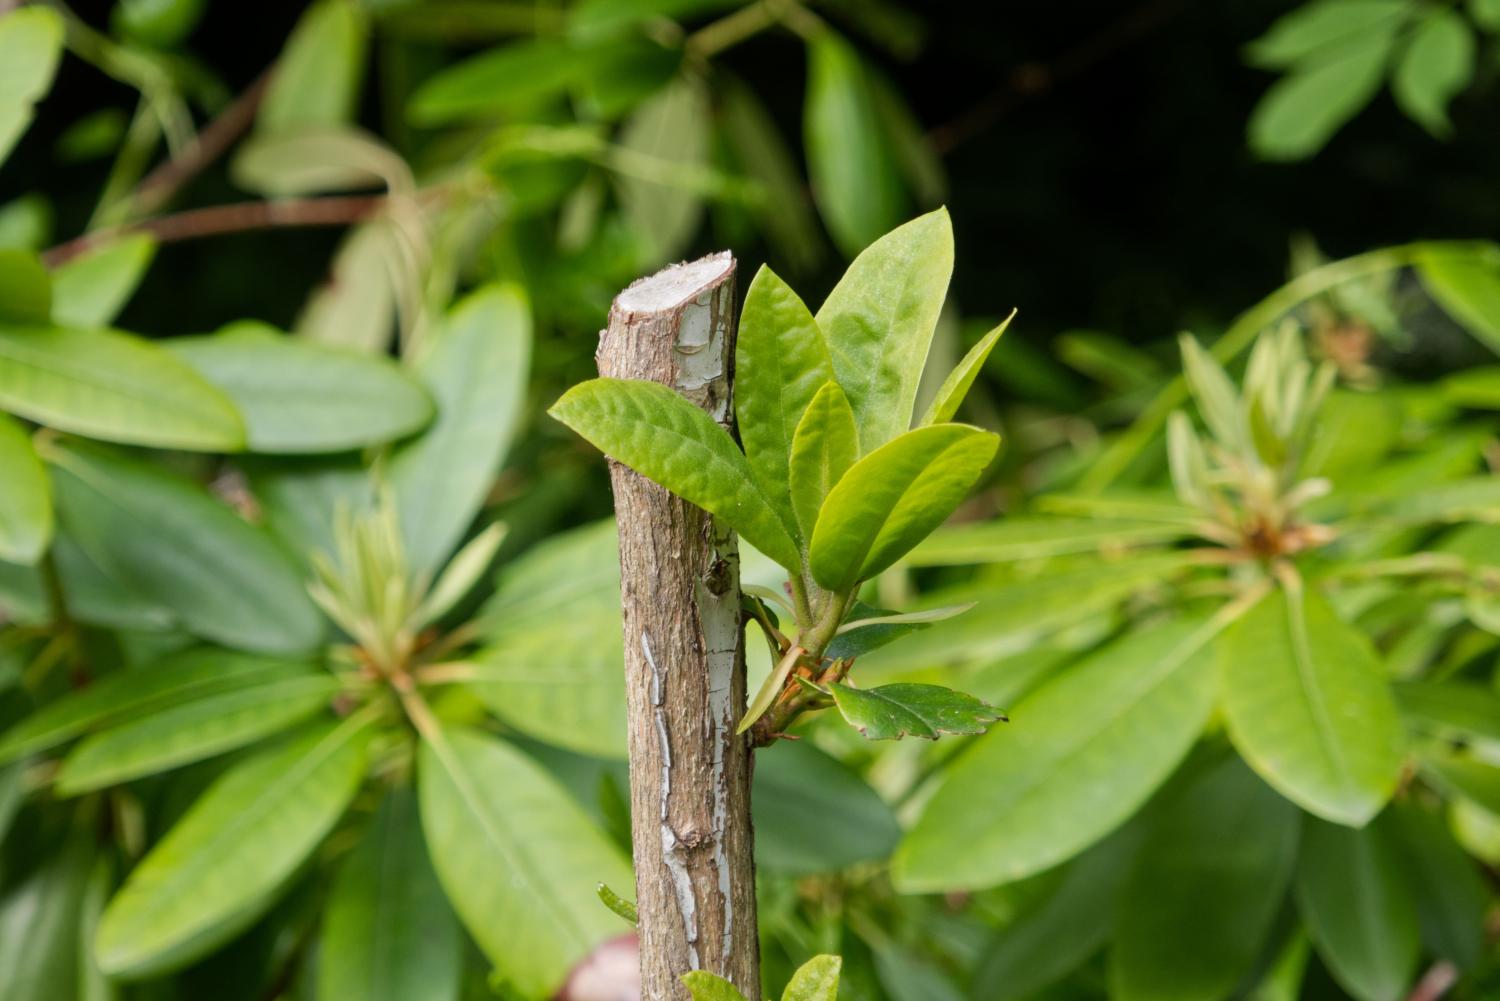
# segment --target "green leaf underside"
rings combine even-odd
[[[906,223],[876,241],[856,258],[815,316],[831,354],[835,377],[847,396],[856,419],[862,454],[868,454],[907,430],[912,420],[916,393],[937,320],[945,298],[953,264],[953,243],[950,219],[943,209]]]
[[[766,497],[781,501],[783,521],[792,522],[794,511],[784,500],[790,492],[790,462],[795,434],[810,404],[833,378],[832,366],[824,339],[813,317],[796,293],[768,268],[762,266],[749,287],[741,315],[735,353],[735,405],[745,456]]]
[[[1011,881],[1039,872],[1078,853],[1126,820],[1173,771],[1197,738],[1213,706],[1214,681],[1207,649],[1216,627],[1199,619],[1171,623],[1133,634],[1097,652],[1036,689],[1010,711],[1011,722],[1001,731],[984,736],[954,767],[896,853],[892,877],[905,892],[973,889]]]
[[[980,734],[986,732],[990,724],[1005,719],[1005,714],[972,696],[935,685],[899,683],[863,690],[839,683],[831,686],[834,701],[847,721],[869,740],[897,739],[909,735],[935,740],[944,734]]]
[[[1323,598],[1310,589],[1298,596],[1280,588],[1269,593],[1218,644],[1222,707],[1231,741],[1267,782],[1308,811],[1336,823],[1361,826],[1378,812],[1396,787],[1402,760],[1402,728],[1380,662],[1361,634],[1339,620]]]
[[[861,459],[841,478],[823,505],[810,547],[809,562],[816,581],[832,590],[845,590],[889,567],[951,514],[987,466],[998,446],[997,435],[964,425],[944,424],[911,430]]]
[[[943,381],[919,424],[923,426],[951,421],[958,411],[993,349],[1015,316],[1015,310],[977,342]]]
[[[5,471],[0,480],[0,560],[27,565],[35,563],[51,542],[54,525],[50,482],[45,468],[37,454],[25,429],[4,413],[0,413],[0,469]]]
[[[914,566],[966,565],[991,562],[1001,563],[1169,543],[1192,535],[1191,528],[1162,522],[1077,518],[1012,517],[994,521],[942,527],[916,546],[902,562]]]
[[[210,757],[252,743],[289,728],[327,708],[340,687],[336,679],[323,673],[280,678],[273,675],[263,684],[248,686],[161,708],[150,715],[125,722],[86,738],[64,759],[56,779],[59,795],[72,796]]]
[[[229,398],[165,350],[138,338],[112,331],[46,327],[0,326],[0,407],[31,420],[65,431],[125,444],[207,451],[237,451],[245,444],[243,423]]]
[[[242,925],[270,903],[273,894],[292,877],[343,813],[363,777],[369,732],[361,719],[353,718],[341,723],[315,726],[294,740],[243,761],[221,776],[133,870],[104,913],[95,947],[100,967],[113,976],[143,976],[184,964],[201,953],[223,925]]]
[[[858,452],[857,429],[848,401],[836,382],[828,381],[813,396],[795,429],[790,443],[789,480],[792,507],[804,539],[811,539],[818,515],[829,493],[856,460]]]
[[[711,417],[666,386],[644,381],[600,378],[573,386],[548,412],[604,452],[686,500],[724,519],[755,547],[789,570],[801,567],[800,551],[787,524],[753,478],[748,461],[726,432]]]
[[[550,996],[580,959],[600,942],[619,933],[618,919],[598,903],[594,888],[600,881],[616,887],[632,884],[632,874],[624,859],[558,784],[533,761],[507,744],[475,732],[459,730],[436,734],[421,745],[418,776],[423,827],[438,876],[460,918],[501,975],[526,996]]]

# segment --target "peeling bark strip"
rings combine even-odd
[[[736,536],[704,512],[623,466],[610,462],[622,569],[634,860],[640,927],[643,1001],[683,1001],[689,997],[678,978],[691,969],[704,969],[731,980],[746,997],[760,997],[750,806],[750,752],[748,739],[733,735],[746,701]],[[616,298],[596,357],[601,376],[652,380],[672,387],[728,428],[732,425],[731,389],[735,331],[733,257],[726,252],[670,268],[633,284]]]

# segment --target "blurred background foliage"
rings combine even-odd
[[[759,756],[756,796],[767,983],[819,951],[845,955],[843,996],[862,999],[1489,998],[1499,990],[1495,910],[1500,818],[1495,410],[1500,408],[1500,255],[1496,103],[1500,18],[1493,0],[1033,4],[656,0],[321,0],[309,5],[126,0],[0,9],[0,422],[0,758],[0,998],[543,998],[601,941],[627,929],[592,898],[592,880],[628,884],[611,540],[603,462],[541,413],[564,387],[593,373],[594,337],[617,290],[665,262],[731,246],[746,277],[765,260],[816,304],[859,248],[921,210],[946,203],[954,216],[958,268],[934,349],[940,373],[1014,305],[1022,309],[972,394],[968,419],[1006,432],[1003,455],[956,525],[878,582],[870,598],[893,608],[978,601],[973,613],[868,657],[868,680],[950,679],[1010,709],[1016,722],[975,741],[877,748],[822,725]],[[746,579],[777,584],[752,557]]]

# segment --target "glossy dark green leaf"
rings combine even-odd
[[[1421,946],[1414,899],[1402,865],[1379,824],[1356,830],[1311,819],[1305,824],[1297,870],[1296,887],[1299,909],[1310,930],[1320,956],[1341,985],[1360,1001],[1402,1001],[1414,979]]]
[[[853,413],[845,396],[836,383],[830,380],[824,383],[808,403],[792,434],[787,473],[792,508],[805,540],[811,537],[821,508],[831,490],[854,463],[858,453],[858,434]]]
[[[156,250],[156,241],[147,234],[131,234],[92,249],[62,264],[52,274],[54,307],[53,320],[60,326],[83,328],[106,327],[114,321],[142,280]]]
[[[826,657],[834,659],[850,659],[862,656],[912,633],[928,628],[930,621],[875,608],[856,601],[846,617],[846,621],[824,651]]]
[[[110,331],[44,327],[0,327],[0,406],[22,417],[62,430],[105,440],[148,446],[208,451],[236,451],[244,446],[244,425],[230,400],[185,364],[140,338]]]
[[[350,120],[357,110],[368,42],[368,21],[364,8],[353,0],[319,0],[304,11],[280,55],[257,115],[257,127],[268,132],[338,124]]]
[[[462,932],[432,868],[423,839],[415,799],[409,790],[399,789],[387,794],[371,826],[341,867],[325,910],[319,942],[317,996],[328,1001],[355,999],[362,1001],[458,1001],[462,966]]]
[[[1256,960],[1281,905],[1296,858],[1299,816],[1295,808],[1262,782],[1236,758],[1231,756],[1196,778],[1169,800],[1155,819],[1120,896],[1116,912],[1116,934],[1110,958],[1110,997],[1121,1001],[1216,1001],[1227,996]]]
[[[324,634],[324,624],[304,589],[302,576],[286,554],[263,530],[249,523],[194,484],[146,464],[92,448],[57,445],[48,450],[62,521],[87,554],[119,579],[171,610],[189,632],[236,648],[267,653],[301,652],[315,647]]]
[[[0,322],[24,325],[47,325],[52,315],[52,294],[51,277],[36,254],[22,249],[0,249]]]
[[[837,872],[861,862],[879,861],[889,856],[902,831],[892,810],[855,770],[809,742],[785,742],[772,753],[757,758],[752,799],[755,821],[757,866],[776,873],[795,876]]]
[[[936,685],[897,683],[864,690],[844,684],[833,684],[831,688],[835,704],[848,723],[870,740],[898,739],[908,735],[936,740],[944,734],[983,734],[992,723],[1005,720],[1005,714],[972,696]]]
[[[50,544],[53,530],[53,518],[50,482],[45,468],[33,448],[30,434],[17,422],[0,412],[0,560],[27,565],[35,563]]]
[[[64,23],[57,13],[46,7],[29,7],[22,10],[8,11],[0,21],[0,66],[6,67],[0,78],[0,164],[4,161],[32,121],[36,104],[50,88],[63,49]]]
[[[95,947],[100,967],[111,976],[140,977],[186,964],[259,916],[337,822],[356,793],[365,771],[369,716],[313,727],[297,738],[242,761],[218,778],[131,872],[103,915]]]
[[[248,449],[268,453],[313,453],[349,450],[402,437],[423,428],[433,417],[433,403],[420,385],[391,361],[352,351],[291,338],[263,324],[248,322],[233,325],[211,336],[172,338],[166,347],[231,399],[245,421]]]

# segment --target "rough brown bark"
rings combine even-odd
[[[750,806],[750,746],[733,732],[745,706],[745,669],[735,534],[704,512],[623,466],[610,462],[620,540],[626,662],[633,839],[641,943],[642,1001],[683,1001],[689,995],[678,979],[688,970],[703,969],[727,978],[748,998],[760,997]],[[650,380],[671,386],[732,431],[732,364],[735,334],[733,257],[726,253],[669,268],[632,286],[615,299],[597,356],[600,375]]]

